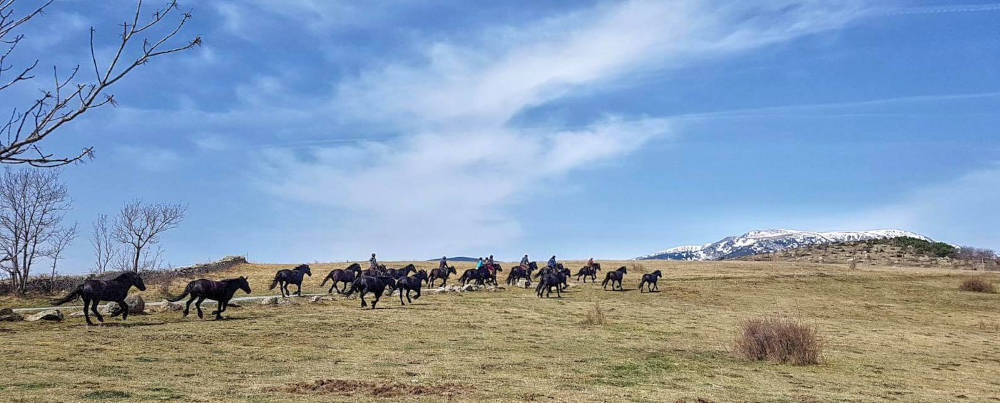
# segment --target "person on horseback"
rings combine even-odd
[[[484,261],[482,257],[479,257],[476,265],[475,269],[479,269],[484,265]]]
[[[557,264],[555,255],[554,255],[548,260],[547,265],[547,267],[550,268],[556,268]]]
[[[494,267],[494,259],[493,255],[489,255],[489,256],[486,261],[486,266],[488,270],[493,271]]]
[[[370,264],[368,269],[375,270],[377,269],[377,263],[376,254],[372,253],[370,258],[369,261]]]
[[[523,270],[527,270],[529,263],[529,259],[527,254],[525,254],[521,260],[520,262],[520,266]]]
[[[589,258],[586,264],[587,268],[589,269],[593,269],[594,265],[593,258]]]
[[[447,260],[446,256],[442,256],[442,257],[439,262],[439,269],[446,269],[447,265]]]

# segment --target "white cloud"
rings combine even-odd
[[[182,160],[179,154],[171,150],[167,149],[151,147],[123,146],[119,146],[115,148],[115,156],[127,164],[144,170],[156,172],[163,172],[168,171],[176,167]]]
[[[261,153],[263,165],[259,186],[282,198],[349,211],[352,215],[341,229],[341,243],[391,245],[399,256],[414,256],[431,249],[485,247],[509,240],[520,232],[520,224],[507,208],[546,191],[546,186],[590,165],[623,157],[653,138],[669,132],[669,121],[655,118],[625,119],[606,117],[582,129],[513,127],[507,123],[518,112],[559,98],[579,88],[607,83],[640,69],[682,66],[707,58],[727,55],[843,25],[862,11],[854,1],[778,1],[749,5],[739,2],[632,2],[604,5],[567,16],[528,23],[521,27],[488,28],[452,41],[426,44],[423,63],[389,63],[342,82],[327,108],[343,119],[384,125],[405,134],[387,141],[369,141],[340,146],[312,147],[301,153],[286,149],[268,149]]]

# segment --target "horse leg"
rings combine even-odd
[[[658,288],[658,283],[656,282],[651,283],[653,284],[653,289],[657,291],[659,291]]]
[[[218,303],[218,307],[215,313],[217,315],[216,316],[215,320],[219,320],[223,319],[221,315],[221,314],[226,308],[228,303],[228,299],[223,301],[219,301]]]
[[[302,296],[301,283],[301,282],[295,285],[297,285],[297,293],[300,297]]]
[[[86,321],[88,325],[92,326],[94,325],[91,320],[89,314],[88,309],[89,311],[90,307],[91,300],[90,300],[86,298],[84,300],[84,314]]]
[[[121,308],[122,310],[122,321],[126,320],[129,312],[129,308],[127,304],[124,300],[117,301],[117,303]]]
[[[201,306],[202,302],[204,301],[205,297],[199,297],[197,301],[195,303],[197,311],[198,317],[203,320],[203,312]]]
[[[97,318],[99,322],[104,322],[103,317],[98,310],[100,299],[96,298],[92,300],[91,311]]]
[[[419,299],[419,298],[421,295],[421,289],[417,287],[415,297],[414,295],[413,299]],[[408,296],[409,298],[409,294],[408,292]]]
[[[191,296],[187,302],[182,317],[186,317],[189,314],[190,306],[197,298],[195,295],[191,295]]]
[[[381,293],[377,293],[377,292],[373,294],[375,294],[375,298],[372,303],[371,305],[371,309],[374,310],[376,306],[376,305],[379,300],[381,296]]]
[[[363,290],[360,294],[361,304],[361,306],[362,308],[367,307],[367,304],[364,298],[364,295],[368,292]]]
[[[405,303],[403,301],[404,294],[403,296],[402,288],[400,288],[399,297],[401,305],[404,305],[405,307]]]

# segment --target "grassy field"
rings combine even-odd
[[[974,272],[871,267],[850,271],[843,265],[760,262],[642,262],[642,270],[664,270],[659,293],[641,294],[635,290],[640,274],[632,269],[626,277],[626,292],[603,292],[598,285],[574,284],[562,299],[539,299],[524,289],[426,295],[411,306],[400,307],[398,299],[383,298],[377,310],[361,310],[357,299],[263,306],[249,304],[229,312],[229,320],[215,322],[168,312],[110,320],[106,326],[86,327],[81,317],[58,323],[0,323],[1,401],[173,400],[198,401],[360,400],[370,399],[417,400],[698,401],[876,401],[1000,401],[1000,295],[957,291],[960,283]],[[730,351],[740,320],[767,315],[793,318],[817,327],[824,349],[820,365],[798,366],[740,360]],[[265,287],[278,265],[244,265],[217,276],[249,275],[255,295],[272,294]],[[320,292],[319,283],[328,270],[345,264],[318,264],[304,292]],[[586,316],[597,304],[607,316],[605,325],[584,324]],[[159,300],[157,285],[142,294],[150,301]],[[601,262],[607,268],[632,262]],[[999,284],[1000,275],[980,274]],[[184,285],[179,281],[169,289],[177,293]],[[6,307],[20,302],[3,300]]]

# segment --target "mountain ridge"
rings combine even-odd
[[[639,260],[664,259],[669,260],[721,260],[738,258],[763,253],[769,253],[791,248],[832,243],[904,237],[910,237],[930,241],[930,238],[913,232],[896,229],[883,229],[860,231],[839,231],[819,232],[784,229],[753,230],[742,235],[725,237],[721,240],[700,245],[689,245],[679,246],[635,258]]]

